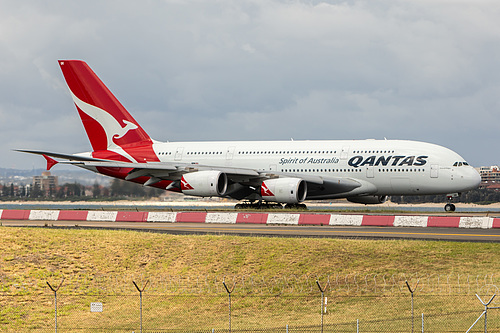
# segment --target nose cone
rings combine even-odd
[[[466,169],[467,170],[462,177],[464,179],[462,179],[464,187],[464,191],[476,189],[478,188],[481,182],[481,177],[478,171],[471,167]]]

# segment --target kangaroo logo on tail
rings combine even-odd
[[[113,150],[132,161],[138,162],[121,147],[115,143],[113,139],[119,139],[125,136],[129,131],[137,129],[137,125],[127,120],[122,120],[126,125],[124,127],[110,114],[104,110],[80,100],[77,96],[70,91],[73,99],[79,109],[100,124],[106,135],[107,139],[107,147],[109,150]]]
[[[159,160],[153,148],[153,141],[150,137],[86,63],[79,60],[60,60],[59,64],[69,88],[72,97],[77,109],[94,152],[109,151],[117,154],[131,162],[155,162]],[[104,154],[109,157],[109,153]]]

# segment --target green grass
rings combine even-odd
[[[498,272],[500,267],[500,244],[490,243],[420,241],[406,240],[357,240],[310,238],[275,238],[208,235],[202,236],[186,236],[126,231],[122,231],[0,227],[0,274],[2,280],[16,283],[36,279],[43,285],[48,277],[56,281],[64,276],[68,282],[75,276],[81,275],[96,276],[142,276],[175,275],[202,276],[211,274],[226,275],[254,275],[265,276],[288,275],[308,275],[315,276],[357,274],[453,274],[485,275]]]
[[[455,329],[465,331],[482,309],[474,295],[475,292],[490,291],[485,285],[497,283],[500,264],[500,244],[486,243],[397,240],[363,240],[221,236],[185,236],[127,231],[0,227],[0,296],[0,325],[8,325],[6,331],[17,331],[29,328],[50,328],[53,323],[53,295],[45,282],[57,285],[64,279],[60,292],[60,327],[67,331],[77,328],[112,327],[137,331],[138,293],[131,280],[141,285],[150,280],[144,295],[145,319],[151,327],[187,328],[226,328],[228,297],[220,282],[225,275],[229,288],[236,282],[233,297],[234,328],[282,327],[286,324],[298,326],[318,323],[320,300],[315,278],[319,277],[323,287],[329,278],[329,312],[324,323],[352,323],[357,318],[366,323],[383,318],[403,318],[391,324],[407,329],[409,311],[409,295],[404,284],[406,277],[413,286],[420,279],[416,294],[419,311],[439,315],[456,311],[459,307],[468,314],[452,318]],[[102,314],[89,313],[90,302],[103,301],[105,310]],[[464,298],[440,298],[435,300],[421,297],[424,293],[434,295],[459,294]],[[435,324],[435,331],[444,331],[446,324]],[[451,276],[452,286],[445,280]]]

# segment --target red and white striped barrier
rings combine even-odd
[[[238,224],[242,223],[253,224],[286,225],[319,225],[342,226],[384,226],[407,227],[437,227],[460,228],[500,228],[500,218],[461,216],[403,216],[381,215],[350,215],[318,213],[269,213],[237,212],[145,212],[111,211],[45,210],[0,210],[0,220],[6,220],[69,221],[94,221],[127,222],[208,223],[217,223]]]

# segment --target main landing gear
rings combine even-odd
[[[285,209],[292,209],[307,210],[307,205],[302,203],[299,203],[295,204],[287,204],[285,205]]]
[[[447,197],[448,202],[445,206],[444,208],[446,212],[454,212],[456,209],[455,205],[452,202],[453,198],[459,197],[461,195],[458,193],[451,193],[453,194],[448,194]]]
[[[235,205],[234,209],[283,209],[283,205],[282,205],[278,203],[273,203],[258,201],[250,202],[252,201],[245,201]]]
[[[235,205],[234,209],[290,209],[298,209],[307,210],[307,206],[304,204],[287,204],[284,206],[280,203],[275,203],[259,201],[255,201],[253,202],[249,201],[245,201]]]

